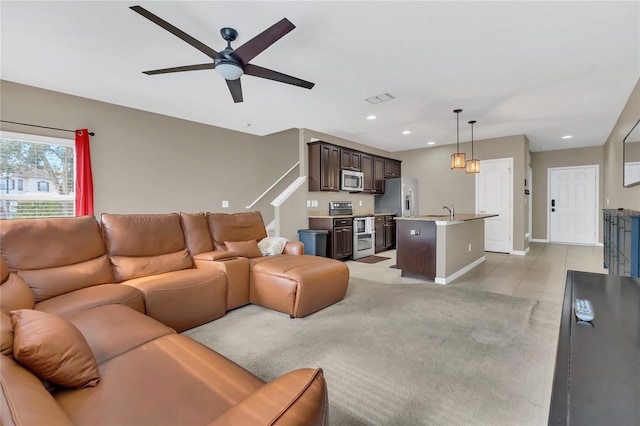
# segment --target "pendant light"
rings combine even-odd
[[[470,174],[475,173],[480,173],[480,161],[474,158],[474,148],[473,127],[477,120],[473,120],[468,122],[471,126],[471,134],[472,158],[466,162],[466,173]]]
[[[459,153],[459,113],[462,112],[462,109],[456,109],[452,112],[456,113],[457,133],[457,148],[455,153],[451,155],[451,169],[464,169],[466,165],[466,157],[465,153]]]

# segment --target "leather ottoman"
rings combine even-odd
[[[343,299],[347,291],[349,278],[349,269],[343,262],[318,256],[302,255],[294,256],[280,255],[276,256],[259,257],[251,259],[250,278],[250,302],[258,305],[289,314],[291,318],[298,317],[303,317],[326,307]]]

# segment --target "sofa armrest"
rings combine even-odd
[[[269,382],[226,412],[209,425],[211,426],[230,425],[243,426],[248,425],[285,424],[326,425],[328,421],[327,416],[327,395],[326,384],[321,369],[307,369],[296,370]]]
[[[296,255],[303,255],[304,253],[304,244],[301,242],[287,242],[283,251],[283,254]]]
[[[229,251],[215,250],[217,251],[211,251],[198,254],[194,256],[194,260],[215,261],[220,261],[237,258],[239,256],[235,252]]]

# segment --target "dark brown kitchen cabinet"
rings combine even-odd
[[[395,247],[396,243],[396,222],[394,216],[388,215],[390,216],[385,216],[384,231],[385,238],[384,239],[385,249],[391,249]]]
[[[332,218],[309,218],[309,229],[323,229],[328,231],[327,248],[327,257],[335,259],[347,259],[351,257],[353,253],[353,220],[350,218]]]
[[[397,160],[390,159],[384,158],[384,178],[394,178],[401,177],[401,162]]]
[[[341,151],[341,155],[340,168],[343,170],[361,171],[361,153],[359,152],[343,148]]]
[[[436,272],[436,228],[435,221],[413,220],[399,220],[397,224],[396,259],[398,269],[402,270],[401,276],[406,277],[426,279],[431,281],[435,280]]]
[[[380,157],[374,157],[374,162],[373,185],[373,194],[380,194],[384,193],[384,159]]]
[[[384,158],[365,154],[361,154],[361,170],[364,174],[363,185],[363,191],[361,192],[376,194],[380,194],[384,193]]]
[[[308,191],[339,191],[340,187],[340,159],[341,151],[339,147],[330,144],[319,142],[313,142],[308,144],[309,173]]]
[[[383,216],[375,216],[375,249],[376,253],[394,248],[396,243],[396,224],[393,215],[387,215]]]
[[[385,216],[376,216],[374,221],[375,227],[375,252],[377,253],[385,250],[385,230],[384,226],[385,224]]]

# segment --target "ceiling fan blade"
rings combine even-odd
[[[232,96],[235,103],[243,102],[243,98],[241,84],[239,77],[238,79],[234,80],[226,80],[227,84]]]
[[[245,74],[272,80],[305,88],[310,89],[314,87],[315,83],[310,82],[294,77],[275,71],[265,68],[250,64],[247,64],[244,69]]]
[[[206,63],[204,64],[192,65],[176,67],[161,69],[146,71],[143,72],[144,74],[151,75],[179,72],[188,71],[201,70],[210,69],[214,69],[215,65],[214,63]]]
[[[150,12],[140,6],[132,6],[131,9],[173,34],[213,59],[219,59],[219,54],[215,50],[209,47],[166,21]]]
[[[230,55],[239,60],[244,64],[246,64],[251,60],[286,34],[295,28],[295,27],[288,19],[284,18],[275,24],[234,50]]]

